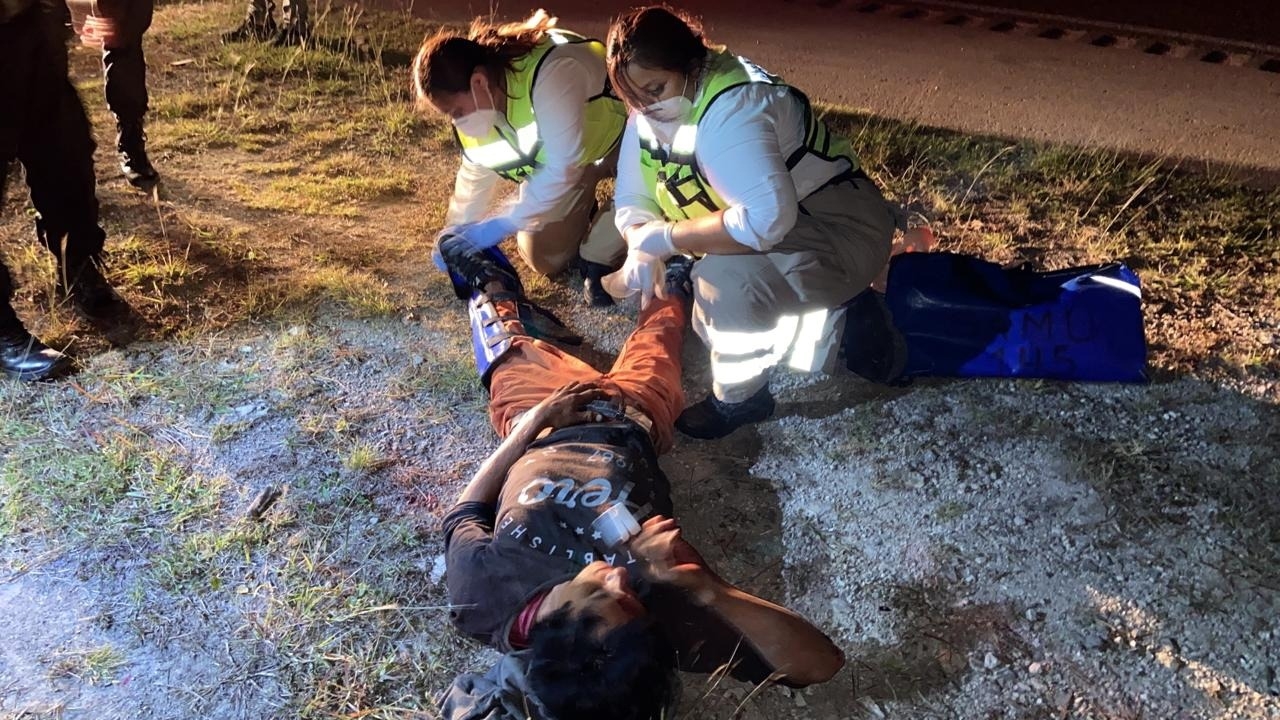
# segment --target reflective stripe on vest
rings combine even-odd
[[[746,59],[721,51],[712,56],[703,85],[689,119],[675,131],[669,148],[663,148],[644,114],[637,115],[636,125],[641,147],[641,169],[645,182],[655,189],[654,196],[667,219],[677,220],[703,216],[726,208],[727,204],[710,185],[698,166],[694,152],[699,122],[713,102],[730,89],[751,83],[764,83],[784,88],[800,101],[805,125],[804,144],[785,160],[800,200],[838,175],[859,168],[859,163],[847,138],[832,133],[823,121],[815,116],[808,99],[803,93]]]
[[[506,73],[506,124],[482,138],[467,136],[455,130],[455,135],[464,154],[470,161],[493,170],[506,179],[517,182],[522,181],[544,164],[546,159],[534,112],[532,91],[543,62],[551,50],[559,45],[586,43],[603,66],[606,51],[602,43],[567,31],[554,29],[546,31],[545,38],[526,55],[513,61],[512,66]],[[588,165],[607,155],[617,144],[625,127],[626,109],[622,102],[614,98],[607,82],[600,93],[587,101],[584,113],[583,153],[577,159],[577,165]]]

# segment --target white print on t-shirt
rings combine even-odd
[[[546,477],[539,477],[529,481],[517,494],[516,501],[526,507],[549,503],[571,509],[580,507],[586,509],[611,506],[615,503],[622,503],[637,519],[642,520],[653,511],[650,505],[641,506],[628,498],[636,485],[630,481],[623,484],[614,498],[614,485],[607,478],[596,478],[579,485],[575,479],[564,477],[556,480]],[[580,526],[571,526],[563,520],[557,523],[570,536],[559,538],[559,543],[553,543],[540,536],[530,535],[528,527],[515,521],[509,513],[501,519],[496,535],[510,538],[533,550],[578,561],[585,566],[598,558],[612,564],[634,564],[635,558],[626,550],[606,550],[596,544],[602,539],[601,533],[593,529],[589,532],[592,543],[574,544],[574,548],[562,544],[565,540],[586,539],[588,528]],[[594,462],[610,463],[625,469],[631,462],[623,456],[605,451],[598,451],[591,457]]]
[[[575,480],[571,478],[563,478],[555,481],[541,476],[532,480],[520,490],[516,500],[522,505],[532,506],[546,501],[554,496],[553,503],[574,509],[580,503],[583,507],[590,508],[598,507],[611,499],[613,487],[609,480],[602,478],[593,479],[578,487]],[[635,506],[626,499],[635,487],[634,483],[628,482],[622,488],[615,501],[625,503],[630,508]]]
[[[510,538],[522,541],[529,548],[552,556],[560,555],[570,560],[576,560],[585,566],[597,559],[597,553],[592,550],[585,550],[581,548],[563,547],[557,544],[550,544],[540,536],[530,536],[526,539],[528,528],[522,524],[516,524],[511,516],[507,515],[498,527],[498,533],[504,533]],[[633,564],[637,561],[629,550],[622,550],[609,553],[601,553],[598,558],[612,566],[617,565],[620,561],[627,566]],[[575,535],[579,529],[575,528]]]

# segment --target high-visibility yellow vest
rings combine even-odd
[[[561,30],[547,30],[543,40],[528,54],[515,60],[506,74],[506,118],[514,135],[506,128],[495,128],[484,138],[475,138],[454,130],[465,157],[471,161],[493,170],[506,179],[518,182],[529,176],[545,163],[545,153],[534,113],[532,91],[543,61],[551,50],[559,45],[586,43],[601,64],[605,64],[605,49],[603,43]],[[598,94],[587,101],[584,114],[584,147],[577,164],[587,165],[605,156],[617,145],[625,126],[627,112],[623,103],[613,96],[607,82]]]
[[[765,83],[785,88],[801,102],[804,111],[805,137],[804,145],[787,160],[787,166],[797,187],[809,187],[811,192],[841,173],[859,169],[859,162],[849,141],[842,136],[831,133],[823,121],[815,116],[806,95],[748,60],[722,51],[713,54],[690,117],[675,131],[670,148],[664,149],[643,114],[637,116],[637,129],[641,147],[641,171],[646,183],[655,189],[655,199],[669,221],[703,216],[727,208],[726,204],[700,171],[694,154],[699,122],[711,105],[726,91],[751,83]]]

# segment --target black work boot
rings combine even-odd
[[[604,288],[602,284],[602,278],[615,270],[604,264],[597,263],[580,258],[580,269],[584,279],[584,290],[583,295],[586,305],[590,307],[609,307],[615,304],[613,299]]]
[[[704,400],[686,408],[676,420],[675,425],[683,434],[700,439],[716,439],[726,436],[741,426],[761,421],[771,416],[775,408],[775,402],[767,385],[745,401],[737,403],[729,403],[718,400],[713,394],[709,394]]]
[[[147,155],[145,145],[146,137],[141,120],[125,121],[118,120],[117,148],[119,156],[121,169],[127,181],[136,188],[146,189],[154,185],[159,179],[158,173],[152,165]]]
[[[80,311],[93,320],[103,320],[115,318],[127,310],[124,302],[106,280],[102,273],[101,261],[97,259],[88,259],[80,262],[58,263],[58,290],[65,297],[71,300]]]
[[[0,306],[0,370],[6,376],[25,381],[37,381],[59,376],[71,367],[72,361],[67,355],[46,346],[29,333],[6,302]]]
[[[451,235],[439,241],[440,254],[449,270],[457,293],[459,282],[474,292],[484,293],[488,284],[492,282],[499,282],[507,290],[523,296],[523,288],[518,276],[506,261],[499,262],[498,258],[502,257],[498,250],[488,250],[474,251],[463,236]]]
[[[277,26],[273,17],[269,14],[262,15],[256,14],[249,14],[240,25],[233,29],[223,33],[220,37],[221,42],[225,44],[240,42],[255,41],[262,42],[273,39],[277,33]]]
[[[668,297],[675,297],[687,303],[692,300],[693,292],[691,273],[695,260],[685,255],[676,255],[666,260],[665,281],[665,287]]]

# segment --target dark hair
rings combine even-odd
[[[470,90],[470,78],[477,68],[482,67],[492,76],[499,77],[512,66],[513,61],[531,52],[543,38],[547,30],[555,26],[557,19],[540,10],[522,23],[493,24],[476,17],[465,37],[459,33],[442,29],[433,36],[425,38],[415,58],[411,72],[414,95],[419,105],[435,94],[464,92]]]
[[[613,87],[623,100],[633,107],[639,107],[643,104],[625,74],[625,67],[633,63],[643,67],[690,74],[704,62],[708,52],[708,46],[699,23],[689,15],[664,5],[654,5],[633,10],[615,19],[611,25],[607,38],[607,57],[609,77]]]
[[[569,608],[561,608],[533,626],[530,631],[531,647],[527,678],[532,691],[556,720],[654,720],[662,717],[680,687],[675,672],[675,653],[652,617],[645,615],[598,637],[599,617],[588,614],[572,614]]]

